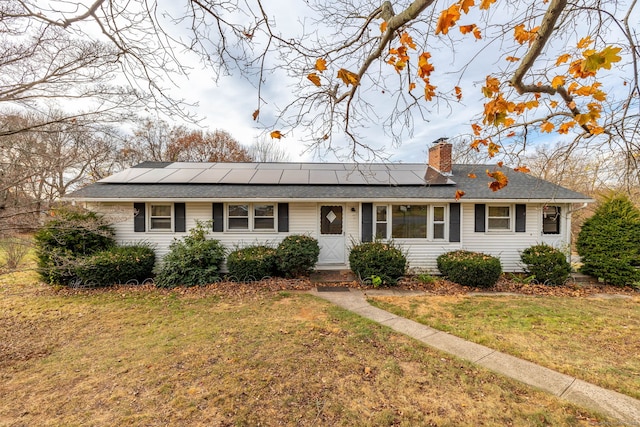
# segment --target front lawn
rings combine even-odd
[[[161,290],[150,287],[122,287],[84,291],[59,290],[35,283],[33,274],[21,273],[0,277],[0,425],[78,426],[85,425],[185,425],[194,426],[261,425],[404,425],[408,426],[435,425],[591,425],[610,421],[543,393],[438,352],[305,293],[260,291],[240,284],[235,292],[212,286],[188,289]]]
[[[600,298],[503,296],[485,297],[456,295],[458,296],[425,296],[409,298],[389,297],[375,297],[372,301],[376,306],[452,334],[525,359],[606,388],[612,389],[636,398],[640,398],[640,297],[628,299],[606,299]]]

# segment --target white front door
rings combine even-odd
[[[338,205],[321,205],[319,208],[320,225],[319,241],[320,251],[318,264],[323,265],[335,264],[344,265],[346,248],[345,247],[344,216],[344,206]]]

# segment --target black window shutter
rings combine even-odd
[[[362,236],[361,238],[362,242],[371,242],[373,239],[373,203],[362,203]]]
[[[185,203],[175,203],[174,206],[175,221],[174,222],[174,232],[186,232],[186,210]]]
[[[278,232],[289,232],[289,203],[278,203],[277,207],[278,209]]]
[[[134,232],[145,232],[145,203],[134,203]]]
[[[450,203],[449,208],[449,242],[460,242],[460,228],[461,222],[460,207],[460,203]]]
[[[515,225],[515,232],[526,232],[526,204],[516,204],[515,209],[515,218],[516,216]]]
[[[212,207],[213,211],[213,232],[224,232],[224,207],[223,203],[213,203]]]
[[[477,232],[485,232],[485,217],[486,205],[484,204],[476,204],[475,207],[475,226],[474,231]]]

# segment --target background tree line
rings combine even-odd
[[[3,235],[31,231],[41,222],[42,216],[52,205],[58,202],[72,190],[144,161],[183,161],[228,162],[267,161],[285,161],[289,158],[276,141],[259,140],[248,146],[243,145],[232,137],[227,131],[217,129],[213,131],[170,125],[162,120],[140,119],[134,122],[132,130],[128,131],[113,124],[95,122],[91,117],[66,118],[65,113],[59,110],[50,110],[45,116],[34,113],[0,113],[0,125],[3,133],[0,137],[0,231]]]

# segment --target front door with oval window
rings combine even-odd
[[[318,264],[323,265],[327,265],[334,264],[345,265],[345,242],[343,206],[339,205],[321,205],[319,210],[320,224],[319,242],[320,252]]]

